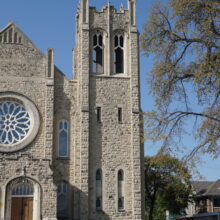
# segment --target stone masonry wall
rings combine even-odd
[[[125,78],[102,77],[90,76],[90,143],[89,141],[90,148],[90,208],[90,219],[105,219],[109,217],[117,219],[132,219],[132,181],[131,150],[131,111],[130,88],[130,78]],[[98,168],[102,168],[103,178],[103,212],[97,212],[95,207],[96,201],[95,203],[96,198],[95,175]],[[118,211],[117,202],[118,198],[117,189],[117,174],[120,169],[123,169],[124,173],[125,183],[124,189],[125,195],[125,211],[122,212]],[[96,107],[101,107],[101,112],[102,118],[101,122],[97,122]],[[122,108],[122,123],[118,122],[118,107]]]
[[[53,135],[50,131],[48,134],[47,129],[51,129],[49,120],[46,127],[46,112],[48,120],[53,116],[53,88],[47,90],[47,81],[46,76],[48,67],[47,66],[47,57],[40,52],[27,37],[12,24],[10,27],[17,30],[22,38],[21,43],[0,43],[0,92],[11,92],[22,95],[31,101],[36,107],[39,113],[40,119],[40,127],[37,135],[33,142],[19,151],[8,153],[0,153],[0,185],[2,196],[5,194],[6,198],[0,197],[0,202],[4,205],[0,207],[0,220],[3,215],[5,208],[7,204],[7,200],[3,200],[8,197],[5,191],[9,179],[12,181],[18,177],[24,177],[32,179],[40,185],[42,191],[40,192],[41,208],[40,214],[43,218],[56,219],[56,189],[53,180],[52,171],[50,167],[52,158],[47,154],[45,150],[48,143],[52,144],[51,139]]]
[[[140,141],[140,106],[139,73],[139,50],[138,33],[136,27],[132,25],[130,16],[135,16],[129,10],[125,9],[118,11],[112,6],[107,6],[98,11],[94,8],[90,8],[90,15],[89,24],[91,34],[96,28],[102,31],[100,32],[106,33],[107,39],[104,46],[104,50],[110,51],[105,56],[105,64],[111,68],[99,76],[95,74],[93,76],[91,68],[92,64],[90,62],[90,73],[89,94],[90,112],[89,165],[90,174],[89,178],[90,192],[89,197],[90,205],[89,214],[91,219],[106,219],[110,218],[115,219],[142,219],[143,210],[142,179],[141,180],[143,150]],[[113,48],[114,40],[114,33],[119,30],[124,34],[124,52],[126,71],[122,74],[113,74],[114,52]],[[125,211],[118,211],[117,202],[117,171],[122,168],[125,173]],[[103,212],[96,211],[95,205],[96,193],[95,175],[98,168],[101,168],[103,173]],[[101,107],[102,123],[97,122],[96,107]],[[122,108],[123,122],[118,124],[118,107]],[[92,43],[92,34],[90,36]]]
[[[77,122],[76,124],[77,94],[77,82],[68,80],[60,71],[56,69],[55,74],[55,89],[54,110],[55,108],[54,115],[54,137],[53,156],[53,160],[54,182],[57,184],[64,182],[68,183],[69,187],[68,189],[69,191],[68,195],[69,195],[68,201],[69,205],[69,218],[71,219],[73,218],[74,200],[75,178],[76,148],[75,141],[76,143],[76,128]],[[58,158],[58,124],[60,120],[67,120],[69,123],[69,158]]]

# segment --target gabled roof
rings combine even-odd
[[[6,27],[1,30],[0,31],[0,43],[11,44],[15,44],[22,45],[30,47],[32,47],[42,55],[44,55],[34,44],[17,26],[14,22],[9,22],[9,23]]]
[[[192,182],[192,185],[195,191],[197,197],[198,196],[209,196],[220,195],[220,180],[216,180],[218,181],[196,181]]]

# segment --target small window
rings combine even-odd
[[[59,122],[58,135],[59,139],[58,144],[59,145],[58,150],[58,156],[60,157],[64,157],[62,158],[68,157],[68,148],[69,140],[68,142],[69,136],[68,138],[69,134],[69,124],[67,120],[62,120]]]
[[[104,72],[104,61],[103,44],[103,37],[100,33],[96,33],[93,37],[93,56],[92,54],[93,62],[93,73],[100,73],[100,74]]]
[[[124,39],[122,35],[116,35],[114,38],[114,72],[117,73],[123,73],[124,71],[124,47],[123,49],[124,45]]]
[[[97,110],[97,122],[101,122],[101,107],[97,107],[96,112]]]
[[[96,173],[96,180],[99,181],[103,178],[102,177],[101,170],[99,168]]]
[[[220,198],[214,198],[213,203],[213,207],[220,207]]]
[[[96,173],[96,209],[97,211],[102,209],[102,173],[101,169],[98,169]]]
[[[123,181],[124,179],[124,174],[122,170],[119,170],[118,175],[118,181]]]
[[[118,122],[121,123],[122,123],[122,108],[118,108]]]
[[[57,194],[57,216],[60,217],[67,217],[68,215],[68,187],[67,183],[60,183],[59,185],[58,183]]]
[[[96,201],[96,210],[98,211],[102,209],[102,203],[101,198],[97,198]]]

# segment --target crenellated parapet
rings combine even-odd
[[[110,22],[110,31],[118,29],[122,29],[128,31],[130,26],[129,17],[129,12],[127,9],[123,9],[119,11],[114,7],[112,6],[105,6],[99,11],[95,8],[94,7],[90,7],[90,11],[89,15],[90,17],[89,21],[90,21],[89,25],[90,29],[102,28],[103,29],[107,31],[108,31],[108,27]]]
[[[111,23],[112,29],[120,29],[127,30],[134,29],[135,26],[136,28],[136,0],[128,0],[128,4],[127,2],[128,8],[126,9],[122,4],[119,9],[117,9],[109,3],[107,6],[103,6],[99,11],[96,7],[90,7],[89,4],[89,0],[81,0],[78,7],[77,18],[78,25],[81,24],[83,28],[94,29],[98,27],[107,30],[108,28],[109,23]]]

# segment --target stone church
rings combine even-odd
[[[141,129],[139,71],[139,36],[136,25],[136,0],[128,0],[128,8],[115,9],[110,3],[99,11],[95,8],[89,6],[89,0],[80,0],[76,18],[76,40],[73,52],[73,79],[69,80],[54,64],[54,50],[50,48],[45,56],[14,23],[10,23],[0,31],[0,220],[143,220],[144,209],[143,198],[143,146],[140,141]]]

